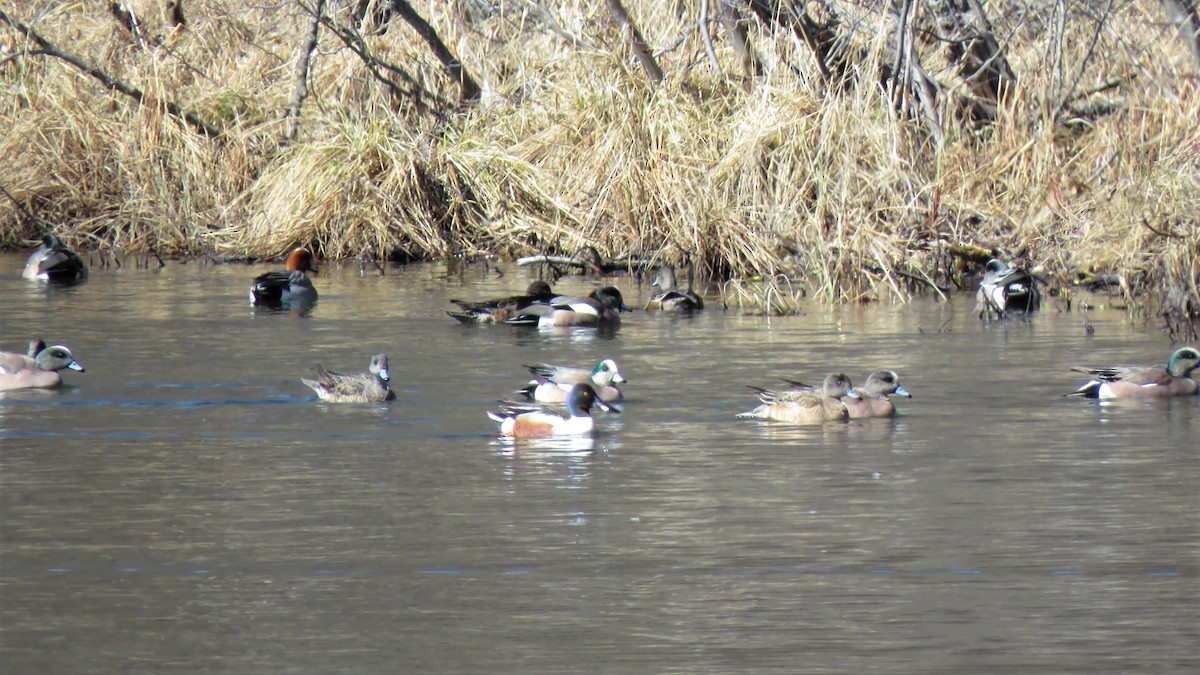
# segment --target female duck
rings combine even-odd
[[[464,324],[499,323],[511,318],[530,305],[539,302],[548,302],[556,296],[550,285],[546,281],[536,280],[529,285],[525,294],[480,301],[465,301],[451,298],[450,302],[459,306],[459,312],[448,311],[447,314]]]
[[[344,374],[328,371],[319,364],[315,367],[318,373],[318,380],[301,379],[303,383],[313,389],[321,400],[329,402],[356,402],[379,403],[395,400],[395,393],[389,388],[390,376],[387,358],[383,353],[372,356],[367,373]]]
[[[82,260],[77,254],[68,248],[54,234],[45,234],[42,245],[30,255],[21,275],[26,279],[56,282],[72,282],[86,279],[87,269]]]
[[[1195,379],[1188,376],[1200,365],[1200,351],[1189,346],[1177,350],[1172,354],[1166,366],[1132,367],[1072,368],[1072,370],[1093,374],[1094,378],[1067,395],[1104,399],[1159,398],[1195,395],[1200,387]]]
[[[702,298],[692,290],[681,290],[676,287],[676,281],[675,270],[669,266],[661,266],[650,285],[659,287],[660,291],[652,297],[645,307],[645,311],[658,310],[669,312],[688,313],[703,309],[704,304]]]
[[[835,373],[826,376],[820,388],[810,387],[773,391],[751,387],[758,391],[762,404],[750,411],[737,414],[738,418],[773,420],[793,424],[817,424],[829,421],[839,421],[848,419],[848,411],[841,399],[847,396],[854,398],[858,396],[846,374]]]
[[[594,421],[590,413],[593,404],[608,412],[620,412],[598,399],[596,392],[590,384],[575,384],[566,401],[567,413],[562,415],[540,406],[518,405],[504,402],[500,411],[489,411],[486,415],[498,424],[501,436],[517,439],[526,438],[545,438],[559,436],[577,436],[590,434],[594,428]]]
[[[897,372],[889,370],[879,370],[870,374],[862,386],[853,388],[858,397],[842,401],[847,409],[849,418],[886,418],[895,416],[897,410],[889,396],[893,395],[911,398],[911,394],[899,385]]]
[[[43,347],[33,356],[9,352],[0,352],[0,391],[8,391],[24,389],[48,389],[60,386],[63,381],[59,370],[70,369],[85,373],[85,368],[77,362],[67,347],[59,345],[45,347],[39,343],[31,343],[31,351],[39,346]]]
[[[287,257],[286,270],[269,272],[255,278],[250,289],[250,301],[252,305],[283,309],[297,309],[310,308],[318,298],[317,292],[306,272],[318,272],[312,265],[311,255],[305,248],[297,248]]]

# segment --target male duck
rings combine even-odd
[[[46,389],[58,387],[63,381],[59,370],[70,369],[85,373],[85,368],[77,362],[67,347],[60,345],[46,347],[39,341],[31,344],[30,352],[41,347],[34,356],[9,352],[0,352],[0,391],[7,391],[23,389]]]
[[[524,366],[536,377],[529,385],[515,392],[524,395],[535,402],[563,404],[576,384],[584,383],[592,385],[601,401],[612,403],[622,400],[623,394],[616,385],[626,381],[619,371],[616,361],[610,358],[602,359],[592,370],[545,364],[537,364]]]
[[[548,302],[556,296],[548,282],[539,280],[531,283],[528,287],[526,293],[522,294],[482,301],[465,301],[451,298],[450,302],[459,306],[460,310],[456,312],[448,311],[448,315],[464,324],[499,323],[516,316],[520,311],[532,304],[539,302]]]
[[[845,374],[835,373],[826,376],[820,388],[807,387],[773,391],[752,387],[758,392],[762,404],[750,411],[738,414],[737,418],[771,420],[795,424],[816,424],[828,421],[844,420],[848,419],[848,411],[841,399],[847,396],[853,398],[857,397],[850,380]]]
[[[306,272],[318,272],[313,266],[311,254],[305,248],[297,248],[287,257],[286,270],[268,272],[255,278],[250,289],[250,301],[252,305],[281,309],[308,309],[318,300],[318,294]]]
[[[604,286],[583,297],[559,296],[547,302],[534,303],[524,308],[515,316],[504,322],[517,325],[535,325],[541,328],[556,326],[612,326],[619,324],[621,312],[632,311],[625,303],[619,290],[612,286]]]
[[[540,406],[518,405],[503,401],[501,410],[487,412],[488,417],[498,424],[500,436],[517,439],[530,438],[544,438],[558,436],[577,436],[590,434],[594,428],[594,421],[590,413],[593,405],[610,412],[620,412],[598,399],[595,389],[589,383],[575,384],[566,401],[567,414],[562,415]]]
[[[659,287],[660,291],[652,297],[645,307],[645,311],[659,310],[667,312],[689,313],[703,309],[703,299],[691,289],[683,290],[676,288],[676,279],[674,267],[661,265],[650,285]]]
[[[1037,288],[1035,278],[1023,269],[1012,267],[1000,260],[992,259],[985,266],[985,273],[979,285],[975,311],[979,313],[980,319],[989,318],[994,314],[1002,319],[1008,311],[1029,312],[1037,310],[1040,304],[1040,294]]]
[[[1068,395],[1103,399],[1158,398],[1195,395],[1200,387],[1196,380],[1189,376],[1200,364],[1200,351],[1191,347],[1183,347],[1173,352],[1166,366],[1132,367],[1071,368],[1095,377]]]
[[[373,356],[367,373],[343,374],[328,371],[318,363],[316,367],[319,378],[315,381],[301,378],[303,383],[313,389],[321,400],[329,402],[357,402],[380,403],[395,400],[395,393],[389,388],[390,376],[387,357],[381,353]]]
[[[26,279],[56,282],[71,282],[84,280],[87,276],[87,269],[79,255],[68,248],[53,233],[44,235],[42,245],[30,255],[21,275]]]

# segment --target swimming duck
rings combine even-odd
[[[535,325],[539,327],[564,326],[595,326],[614,325],[619,323],[621,312],[633,311],[624,303],[620,290],[612,286],[603,286],[585,297],[571,296],[558,296],[547,302],[536,302],[520,310],[517,315],[504,322],[516,325]]]
[[[329,371],[319,364],[315,367],[319,378],[315,381],[301,378],[303,383],[313,389],[321,400],[329,402],[362,402],[379,403],[395,400],[395,393],[389,388],[390,376],[387,357],[381,353],[374,355],[371,359],[367,373],[342,374]]]
[[[660,291],[652,297],[645,307],[645,311],[659,310],[669,312],[687,313],[703,309],[704,304],[702,298],[692,290],[681,290],[676,287],[676,279],[674,267],[669,266],[660,266],[650,285],[659,287]]]
[[[894,417],[897,412],[890,396],[894,395],[912,398],[911,394],[900,385],[898,375],[894,370],[878,370],[868,375],[863,385],[852,387],[858,398],[846,397],[841,400],[847,409],[849,418],[881,418]],[[785,378],[784,381],[794,386],[784,391],[796,389],[816,390],[816,387],[797,381]]]
[[[284,309],[309,308],[318,298],[318,294],[306,272],[318,272],[312,265],[311,255],[305,248],[297,248],[287,257],[286,270],[268,272],[255,278],[250,289],[250,301],[252,305]]]
[[[42,280],[56,282],[69,282],[85,280],[87,276],[87,269],[79,255],[68,248],[53,234],[44,235],[42,245],[30,255],[23,270],[22,275],[25,279]]]
[[[450,302],[459,306],[460,310],[456,312],[448,311],[448,315],[465,324],[488,323],[500,323],[516,315],[523,309],[536,302],[548,302],[556,296],[548,282],[539,280],[531,283],[528,287],[526,293],[522,294],[482,301],[465,301],[451,298]]]
[[[1076,371],[1087,373],[1095,377],[1067,395],[1103,399],[1158,398],[1195,395],[1200,387],[1195,379],[1189,376],[1200,364],[1200,351],[1191,347],[1183,347],[1173,352],[1166,366],[1133,367],[1115,366],[1095,368],[1071,368]]]
[[[77,362],[68,348],[61,345],[43,347],[34,356],[9,352],[0,352],[0,391],[8,391],[22,389],[47,389],[59,386],[63,381],[59,370],[70,369],[85,373],[85,368]],[[38,343],[31,343],[32,350]]]
[[[978,287],[976,311],[981,319],[989,318],[994,314],[1002,319],[1008,311],[1029,312],[1037,310],[1040,304],[1040,294],[1036,285],[1036,279],[1023,269],[1011,267],[1006,263],[997,259],[991,259],[985,266],[985,273]]]
[[[617,364],[612,358],[602,359],[592,370],[546,364],[538,364],[525,366],[535,378],[530,384],[514,393],[522,394],[535,402],[564,404],[575,384],[585,383],[592,385],[601,401],[612,403],[622,400],[623,394],[616,385],[626,381],[619,371]]]
[[[597,398],[596,390],[589,384],[584,383],[574,385],[566,401],[566,415],[560,414],[541,406],[519,405],[504,401],[500,410],[487,412],[488,417],[499,424],[499,435],[516,439],[525,438],[543,438],[555,436],[574,436],[590,434],[594,428],[594,421],[590,413],[593,405],[610,412],[620,412]]]
[[[911,398],[911,394],[899,384],[898,374],[891,370],[879,370],[870,374],[861,386],[853,387],[858,398],[843,399],[842,403],[847,407],[849,418],[883,418],[896,416],[896,409],[890,396],[893,395]]]
[[[777,391],[751,387],[758,392],[762,404],[750,411],[738,414],[737,418],[771,420],[795,424],[814,424],[830,421],[848,419],[848,409],[841,399],[847,396],[853,398],[857,397],[850,380],[845,374],[835,373],[826,376],[821,387],[800,387]]]

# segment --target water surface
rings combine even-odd
[[[1069,365],[1162,362],[1173,345],[1117,312],[1092,313],[1089,337],[1082,316],[1052,306],[1031,320],[980,325],[970,299],[834,309],[811,305],[800,316],[767,318],[711,307],[685,319],[632,312],[614,335],[461,326],[445,315],[448,297],[482,298],[522,290],[537,272],[502,264],[506,276],[428,263],[362,277],[356,265],[325,265],[316,281],[322,298],[310,317],[255,313],[245,300],[250,279],[268,267],[170,263],[163,269],[96,269],[82,286],[50,289],[19,279],[23,256],[0,255],[0,347],[19,351],[34,336],[69,345],[88,372],[68,372],[63,390],[0,397],[0,656],[6,673],[669,672],[1141,672],[1186,673],[1200,671],[1200,471],[1197,460],[1198,400],[1111,407],[1060,396],[1083,380]],[[522,363],[590,364],[615,357],[628,380],[623,414],[600,416],[595,440],[516,446],[499,441],[483,411],[526,380]],[[881,366],[897,370],[914,399],[898,401],[899,418],[792,428],[732,418],[756,403],[746,385],[775,386],[783,376],[816,381],[829,370],[845,370],[857,381]],[[390,406],[321,404],[300,381],[319,362],[334,370],[362,370],[374,352],[388,353],[398,400]],[[651,290],[629,278],[613,278],[632,306],[643,305]],[[567,277],[555,288],[588,292],[599,280]]]

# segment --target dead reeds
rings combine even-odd
[[[723,280],[727,304],[770,313],[795,311],[802,299],[826,302],[905,299],[916,293],[941,293],[978,267],[963,250],[1003,256],[1039,269],[1054,284],[1068,287],[1079,270],[1120,274],[1139,307],[1191,321],[1199,307],[1196,219],[1189,213],[1200,183],[1199,109],[1187,51],[1161,19],[1156,3],[1130,3],[1109,14],[1054,15],[1061,4],[1009,12],[992,3],[993,22],[1017,77],[990,121],[981,123],[961,104],[966,94],[939,42],[918,42],[925,70],[943,85],[938,135],[930,133],[928,116],[900,112],[879,74],[889,66],[890,22],[868,5],[845,4],[843,33],[855,61],[848,83],[825,81],[807,46],[774,24],[746,23],[757,75],[743,75],[742,58],[720,34],[708,50],[696,25],[698,4],[625,0],[666,76],[659,84],[645,78],[603,3],[410,3],[440,34],[483,88],[480,104],[457,106],[459,89],[415,32],[395,18],[384,27],[351,16],[349,3],[328,3],[327,26],[314,53],[295,140],[287,140],[284,112],[293,95],[293,62],[308,19],[302,2],[273,7],[202,0],[187,3],[187,26],[172,25],[149,0],[127,4],[143,18],[135,35],[98,4],[66,10],[47,0],[31,0],[19,11],[43,36],[161,101],[174,101],[223,130],[219,139],[206,138],[162,106],[137,105],[57,62],[24,53],[20,34],[0,26],[0,188],[0,216],[6,245],[20,245],[52,226],[74,245],[134,252],[275,254],[307,244],[327,257],[573,254],[588,245],[611,257],[691,264],[700,277]]]

